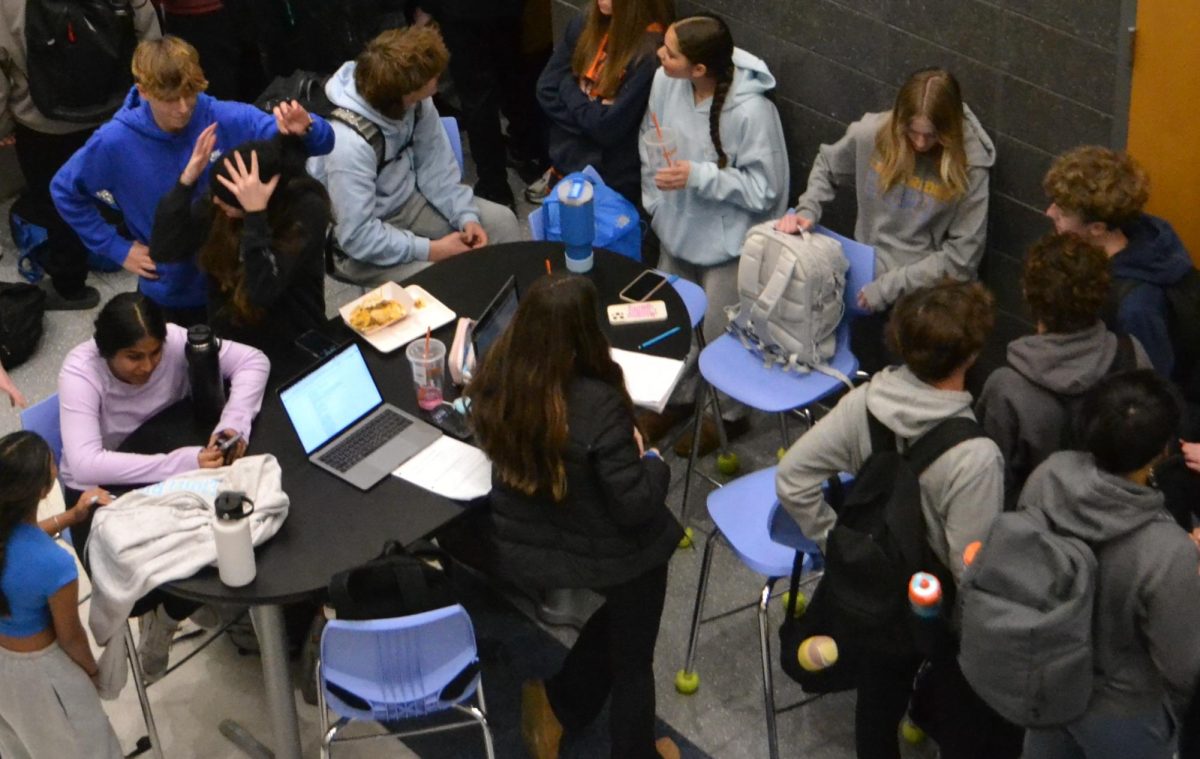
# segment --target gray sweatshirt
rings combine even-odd
[[[1089,453],[1065,450],[1054,454],[1032,473],[1020,499],[1020,507],[1042,508],[1057,530],[1090,543],[1099,563],[1093,620],[1094,686],[1087,714],[1140,715],[1161,707],[1168,698],[1179,715],[1193,690],[1200,672],[1200,558],[1188,536],[1163,509],[1163,496],[1160,492],[1098,469]]]
[[[815,222],[820,221],[822,204],[834,198],[838,187],[853,183],[856,193],[858,212],[854,238],[875,247],[875,281],[862,288],[872,310],[884,310],[904,293],[930,285],[947,276],[963,282],[975,279],[986,241],[989,171],[995,160],[994,145],[970,109],[964,106],[964,131],[968,186],[965,194],[954,198],[940,179],[936,162],[927,155],[917,155],[915,176],[880,195],[875,150],[876,135],[888,122],[891,112],[869,113],[850,125],[844,137],[832,145],[822,145],[812,167],[806,189],[797,202],[797,213]]]
[[[1010,342],[1007,351],[1008,365],[995,370],[988,378],[975,408],[976,415],[990,437],[997,442],[1005,461],[1006,504],[1014,505],[1029,474],[1052,453],[1059,450],[1067,420],[1061,399],[1081,396],[1109,372],[1117,353],[1118,338],[1099,321],[1092,327],[1072,333],[1052,333],[1026,336]],[[1140,344],[1133,338],[1137,368],[1150,368],[1150,361]]]
[[[42,134],[68,134],[97,126],[52,120],[40,114],[29,93],[26,69],[27,61],[25,30],[25,16],[26,0],[0,0],[0,140],[12,132],[14,121]],[[135,31],[139,40],[160,38],[161,34],[157,15],[152,2],[133,2]]]
[[[806,535],[822,548],[837,516],[822,497],[822,481],[839,472],[857,472],[871,453],[867,409],[896,434],[902,451],[942,421],[957,416],[972,418],[970,393],[941,390],[921,382],[908,368],[895,366],[877,373],[869,383],[854,390],[791,447],[777,469],[776,482],[777,495]],[[930,549],[959,578],[962,570],[961,553],[969,543],[983,538],[1003,504],[1003,460],[994,442],[983,436],[958,444],[928,467],[919,480]]]

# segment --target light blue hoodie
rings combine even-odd
[[[669,78],[660,68],[654,79],[642,134],[655,130],[650,115],[655,113],[661,126],[675,130],[678,158],[692,162],[685,190],[658,191],[644,142],[640,141],[643,204],[652,218],[652,226],[666,251],[683,260],[703,266],[717,265],[738,257],[745,233],[753,225],[780,216],[786,211],[789,177],[788,160],[781,123],[775,106],[763,94],[775,87],[775,80],[764,61],[740,49],[734,50],[735,75],[720,118],[720,135],[728,163],[724,170],[717,167],[718,156],[710,138],[709,121],[712,97],[696,105],[690,80]]]
[[[347,61],[327,82],[325,91],[332,103],[368,118],[379,127],[385,138],[385,164],[377,170],[375,153],[370,144],[348,125],[331,120],[336,138],[331,154],[308,161],[308,171],[326,186],[331,197],[336,222],[335,235],[342,250],[355,260],[381,266],[428,260],[430,240],[385,223],[417,190],[457,229],[462,230],[468,222],[479,222],[479,214],[471,188],[459,182],[460,170],[432,99],[421,101],[419,119],[411,107],[400,120],[389,119],[370,106],[357,91],[354,79],[356,63]]]

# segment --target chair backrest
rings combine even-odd
[[[471,697],[478,684],[478,660],[473,627],[469,616],[461,605],[457,604],[423,613],[386,619],[358,621],[332,620],[326,626],[321,639],[321,687],[325,689],[328,705],[340,716],[363,720],[386,721],[422,716],[444,710]]]
[[[703,320],[707,311],[707,295],[701,286],[684,278],[676,276],[671,285],[683,302],[688,312],[690,323],[695,330]],[[670,281],[672,275],[660,270],[655,270]]]
[[[874,248],[818,225],[814,230],[835,239],[841,244],[849,265],[846,278],[845,299],[848,312],[857,315],[866,313],[857,305],[857,293],[874,279],[875,265]]]
[[[441,117],[440,120],[447,134],[453,151],[459,166],[461,178],[464,171],[464,157],[460,132],[457,120],[453,117]]]
[[[545,240],[545,213],[543,208],[539,207],[529,213],[527,218],[529,223],[531,236],[532,240],[537,241]]]
[[[60,462],[63,445],[60,424],[60,416],[59,397],[56,393],[20,412],[21,425],[23,429],[37,433],[48,443],[56,463]]]

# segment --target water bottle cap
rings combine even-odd
[[[912,576],[909,585],[909,598],[912,603],[921,606],[929,606],[941,602],[942,590],[939,580],[933,575],[925,572],[918,572]]]
[[[213,334],[211,329],[208,325],[202,324],[198,324],[188,328],[187,336],[188,343],[193,345],[210,343],[213,339]]]
[[[253,512],[253,503],[244,493],[237,491],[223,491],[217,495],[214,505],[216,515],[219,520],[226,521],[238,520],[250,516]],[[248,503],[250,508],[245,508]]]

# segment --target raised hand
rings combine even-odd
[[[215,121],[202,131],[195,142],[192,153],[180,177],[180,182],[185,185],[190,186],[195,184],[210,163],[212,152],[215,147],[216,139],[217,124]]]
[[[247,168],[241,154],[236,152],[232,163],[229,158],[224,158],[224,165],[229,172],[230,178],[217,174],[216,178],[236,197],[245,212],[250,213],[266,210],[270,198],[278,183],[281,175],[277,174],[265,183],[260,178],[256,151],[251,151],[251,162],[249,168]]]
[[[295,100],[281,102],[273,111],[278,130],[281,134],[301,136],[306,135],[313,122],[312,118],[305,109]]]

